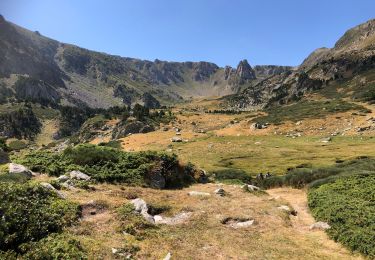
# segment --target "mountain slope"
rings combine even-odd
[[[273,67],[254,70],[246,60],[241,61],[236,69],[229,67],[221,68],[215,64],[207,62],[169,62],[157,60],[151,61],[120,57],[92,51],[69,44],[61,43],[43,36],[38,32],[32,32],[6,21],[1,15],[0,18],[0,101],[5,102],[10,98],[14,98],[20,101],[25,100],[41,103],[59,103],[65,105],[79,105],[94,107],[106,107],[123,104],[144,103],[144,93],[164,104],[179,102],[187,98],[198,96],[221,96],[236,93],[241,86],[260,78],[272,75],[286,69],[288,67]]]
[[[371,20],[349,30],[340,38],[332,49],[322,48],[316,50],[306,58],[298,68],[274,75],[256,84],[244,89],[239,94],[231,96],[227,99],[229,107],[244,110],[249,110],[261,108],[275,104],[286,104],[300,99],[309,93],[316,93],[331,98],[335,97],[363,98],[369,101],[375,97],[375,90],[374,86],[375,82],[375,20]]]

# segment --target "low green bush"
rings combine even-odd
[[[27,144],[23,141],[19,140],[14,140],[16,141],[11,141],[8,146],[9,148],[9,150],[16,151],[17,151],[27,148]]]
[[[59,232],[66,226],[73,224],[79,218],[79,205],[66,201],[59,198],[53,193],[40,185],[25,183],[27,184],[4,183],[3,181],[0,185],[0,241],[0,250],[3,251],[11,250],[20,251],[20,245],[33,241],[37,241],[49,235],[50,233]]]
[[[225,169],[221,170],[218,170],[211,173],[215,175],[215,180],[223,182],[231,183],[235,184],[250,183],[252,179],[250,175],[245,172],[245,171],[237,169]]]
[[[32,242],[24,245],[22,249],[25,253],[22,257],[25,259],[43,259],[47,260],[60,259],[74,259],[79,260],[88,259],[86,251],[78,240],[71,236],[66,234],[53,234],[36,242]]]
[[[318,188],[310,189],[308,196],[308,203],[312,213],[317,220],[328,222],[332,227],[326,231],[335,241],[340,242],[354,251],[360,252],[371,258],[375,258],[375,174],[358,174],[353,176],[337,178],[334,182],[320,185]]]
[[[100,182],[123,183],[131,185],[149,185],[153,174],[160,173],[165,177],[166,183],[166,188],[176,188],[185,186],[194,182],[194,169],[188,170],[191,168],[180,166],[176,156],[163,153],[151,152],[152,151],[131,153],[104,146],[99,146],[88,144],[80,145],[73,148],[68,148],[62,153],[56,154],[46,151],[36,151],[22,157],[13,158],[13,160],[28,167],[35,172],[39,172],[46,173],[53,176],[57,176],[73,170],[79,170],[89,175],[95,180]]]

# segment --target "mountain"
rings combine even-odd
[[[307,57],[299,67],[279,73],[272,73],[273,75],[250,86],[244,89],[238,94],[232,95],[227,98],[227,104],[231,109],[249,110],[258,109],[277,104],[286,104],[300,99],[310,93],[315,93],[328,98],[358,98],[370,101],[375,100],[375,21],[374,19],[348,30],[338,41],[333,48],[320,48],[316,50]]]
[[[62,43],[45,37],[38,32],[33,32],[6,21],[1,15],[0,18],[0,103],[11,99],[24,100],[45,104],[79,105],[93,107],[109,107],[115,105],[151,102],[154,105],[159,103],[168,104],[199,96],[221,96],[236,93],[241,86],[262,77],[277,73],[284,68],[275,66],[270,69],[253,69],[246,60],[240,61],[237,68],[226,67],[221,68],[215,64],[207,62],[168,62],[159,60],[151,61],[120,57],[92,51],[69,44]]]

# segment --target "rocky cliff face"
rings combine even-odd
[[[370,86],[372,81],[368,81],[369,75],[375,75],[375,20],[371,20],[348,31],[340,38],[332,49],[324,48],[318,49],[308,56],[299,67],[291,70],[280,71],[280,73],[273,72],[273,75],[248,88],[244,89],[241,93],[228,98],[228,106],[236,109],[249,110],[261,108],[275,104],[283,104],[295,101],[301,99],[306,93],[318,91],[327,88],[331,88],[354,79],[358,79],[362,84]],[[346,92],[347,97],[354,97],[353,91],[356,86],[353,87],[351,92],[349,88]],[[254,71],[265,71],[257,66]],[[334,88],[333,93],[339,94]]]
[[[236,69],[229,67],[221,68],[215,64],[207,62],[168,62],[159,60],[151,61],[120,57],[92,51],[68,44],[61,43],[43,36],[38,32],[32,32],[8,22],[0,16],[0,88],[5,91],[0,92],[0,101],[5,102],[10,97],[22,100],[30,100],[34,102],[55,103],[62,103],[73,106],[77,104],[86,105],[92,107],[106,107],[123,104],[132,105],[138,102],[144,102],[145,96],[147,101],[153,100],[152,105],[158,104],[154,100],[165,104],[179,102],[185,97],[204,96],[219,96],[236,93],[241,86],[255,80],[257,74],[246,60],[241,61]],[[278,73],[278,66],[267,71],[268,76],[274,73]],[[29,79],[27,83],[19,84],[21,77]],[[258,75],[265,74],[258,71]]]

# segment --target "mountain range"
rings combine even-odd
[[[211,62],[170,62],[158,60],[152,61],[116,56],[89,50],[73,45],[59,42],[41,35],[38,31],[33,32],[7,21],[0,15],[0,102],[4,103],[10,100],[29,101],[44,104],[58,104],[72,106],[83,106],[97,108],[106,108],[117,105],[133,105],[138,102],[151,108],[185,101],[195,97],[227,96],[223,99],[228,108],[242,110],[250,110],[262,108],[275,104],[286,104],[300,99],[308,93],[337,86],[338,83],[356,78],[357,80],[366,72],[372,73],[375,66],[375,20],[371,20],[347,31],[337,42],[333,48],[321,48],[316,50],[305,59],[301,65],[297,67],[268,65],[251,67],[246,59],[240,61],[236,69],[229,66],[223,68]],[[364,92],[359,87],[373,83],[364,79],[345,91],[339,90],[342,95],[352,96],[354,91]]]

